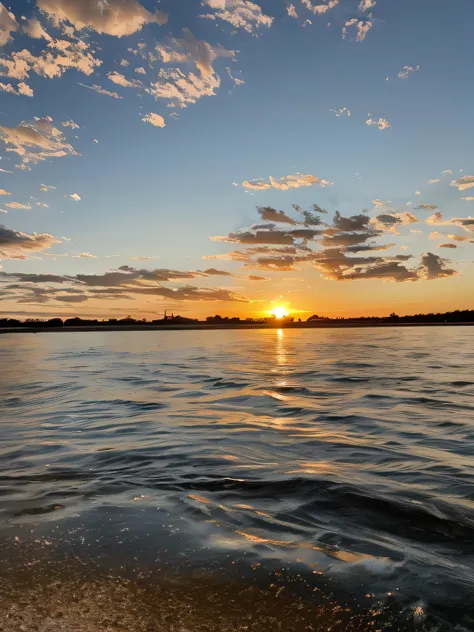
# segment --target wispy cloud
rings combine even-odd
[[[368,33],[373,26],[373,22],[369,20],[358,20],[356,17],[345,22],[345,25],[342,30],[342,36],[345,40],[348,36],[349,28],[355,27],[357,32],[356,39],[359,42],[364,41]]]
[[[166,24],[168,15],[158,9],[153,13],[144,8],[137,0],[109,0],[105,2],[99,2],[95,0],[53,0],[37,0],[37,7],[58,23],[71,23],[77,31],[88,28],[100,33],[120,37],[130,35],[142,29],[144,25],[149,23]]]
[[[261,27],[271,27],[274,18],[264,14],[260,6],[255,3],[248,0],[202,0],[201,5],[212,11],[199,17],[215,20],[222,20],[230,24],[236,29],[243,29],[249,33],[253,33]]]
[[[339,4],[339,0],[323,0],[323,2],[318,3],[314,3],[310,0],[300,0],[304,7],[316,15],[322,15],[326,13],[331,9],[335,7]]]
[[[118,93],[109,91],[105,89],[101,86],[97,84],[92,85],[92,86],[81,83],[78,84],[81,85],[81,86],[94,91],[100,94],[111,97],[116,99],[120,99],[122,98]]]
[[[29,204],[24,204],[16,202],[11,202],[13,203],[4,203],[3,205],[9,208],[14,209],[31,210],[31,205]]]
[[[247,189],[262,190],[273,188],[281,190],[285,190],[316,185],[324,187],[329,185],[329,182],[325,180],[321,180],[313,175],[307,175],[299,173],[294,175],[290,175],[277,179],[271,176],[268,183],[260,179],[247,180],[242,183],[242,186]]]
[[[418,65],[416,66],[404,66],[402,70],[398,73],[398,77],[401,79],[406,79],[412,73],[418,72],[420,70],[420,66]]]
[[[377,126],[379,130],[385,130],[391,127],[391,125],[387,119],[380,117],[378,119],[374,119],[372,114],[368,113],[369,118],[365,121],[368,126]]]
[[[351,116],[351,111],[345,107],[344,107],[337,110],[332,109],[328,110],[333,113],[335,113],[336,117],[346,116],[349,117]]]
[[[450,186],[456,187],[461,191],[474,187],[474,176],[464,176],[460,178],[451,182]]]

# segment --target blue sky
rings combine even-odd
[[[443,3],[430,0],[370,1],[340,0],[323,13],[324,0],[293,0],[294,12],[287,1],[205,0],[162,1],[111,0],[104,6],[97,0],[41,0],[1,5],[0,22],[1,59],[0,168],[14,173],[0,173],[0,188],[11,194],[0,196],[1,223],[16,234],[49,234],[58,242],[21,251],[0,241],[4,288],[2,312],[67,313],[80,311],[106,316],[121,309],[145,314],[171,306],[201,315],[217,311],[259,314],[278,300],[296,312],[359,313],[361,295],[367,312],[409,311],[473,307],[471,223],[461,221],[474,214],[474,188],[460,188],[473,173],[472,128],[471,34],[474,5],[468,0]],[[213,241],[210,236],[229,237],[260,223],[257,205],[284,211],[303,227],[291,205],[307,208],[316,203],[329,212],[320,217],[324,232],[305,240],[290,238],[301,251],[285,272],[279,262],[263,262],[238,238]],[[201,271],[211,267],[229,273],[191,277],[192,297],[181,291],[183,281],[155,279],[156,287],[174,288],[177,300],[170,301],[166,293],[146,298],[130,291],[130,282],[145,285],[144,277],[126,279],[115,296],[93,297],[87,291],[98,279],[81,281],[76,275],[100,275],[124,266],[150,270]],[[25,162],[8,141],[17,125],[35,126],[35,116],[60,133],[77,154]],[[50,79],[30,68],[22,80],[10,68],[16,52],[26,50],[36,57],[60,54],[58,40],[90,53],[97,64],[89,75],[73,67]],[[171,68],[215,82],[214,94],[180,106],[176,100],[156,98],[146,90]],[[324,236],[338,233],[332,220],[336,211],[349,218],[366,209],[370,220],[353,232],[371,230],[356,243],[372,245],[378,260],[354,262],[341,244],[320,244]],[[289,188],[252,188],[259,179],[266,183],[299,174],[315,177],[316,183]],[[20,281],[16,274],[44,274],[68,276],[70,293],[65,282]],[[30,37],[23,29],[35,17],[51,39]],[[337,247],[342,259],[336,270],[321,260],[321,252]],[[201,259],[237,249],[248,259]],[[127,88],[109,79],[110,72],[141,85]],[[209,51],[219,51],[203,75],[198,68]],[[100,94],[81,85],[99,85],[122,98]],[[23,81],[34,96],[9,93]],[[151,20],[157,7],[168,16],[165,25]],[[138,43],[157,58],[151,63],[139,55]],[[141,120],[153,112],[162,127]],[[361,41],[356,40],[358,24],[367,29]],[[269,254],[280,260],[289,254],[283,249]],[[168,61],[163,55],[180,54],[179,62]],[[28,209],[7,207],[11,202],[32,206]],[[376,220],[380,214],[391,216],[383,226]],[[261,275],[266,280],[249,282],[248,275]],[[391,250],[378,251],[376,247],[394,242]],[[319,254],[301,257],[305,247]],[[80,129],[61,126],[72,119]],[[260,235],[259,244],[276,249]],[[240,15],[256,17],[238,24]],[[422,260],[429,251],[438,259]],[[42,192],[42,183],[57,187]],[[413,210],[421,204],[438,208]],[[208,305],[214,289],[216,305]]]

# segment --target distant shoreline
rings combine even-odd
[[[17,333],[91,332],[110,331],[172,331],[195,330],[199,331],[216,330],[296,329],[330,329],[353,328],[381,328],[394,327],[398,328],[413,327],[439,327],[474,326],[474,322],[404,322],[400,323],[392,322],[355,322],[333,321],[334,322],[296,323],[273,324],[263,323],[235,324],[215,324],[199,323],[167,325],[117,325],[91,326],[43,327],[26,327],[0,328],[0,334]]]

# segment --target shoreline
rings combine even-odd
[[[168,325],[121,325],[112,326],[108,325],[100,326],[42,327],[28,327],[0,328],[0,334],[21,333],[92,332],[109,331],[172,331],[195,330],[201,331],[212,330],[227,330],[286,329],[336,329],[351,328],[422,327],[455,327],[460,326],[467,327],[474,326],[474,322],[405,322],[401,323],[389,322],[339,322],[312,323],[295,323],[273,324],[254,323],[244,324],[214,324],[200,323]]]

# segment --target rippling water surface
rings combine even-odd
[[[171,630],[329,630],[474,629],[474,330],[461,328],[224,331],[51,333],[2,335],[0,348],[0,630]]]

